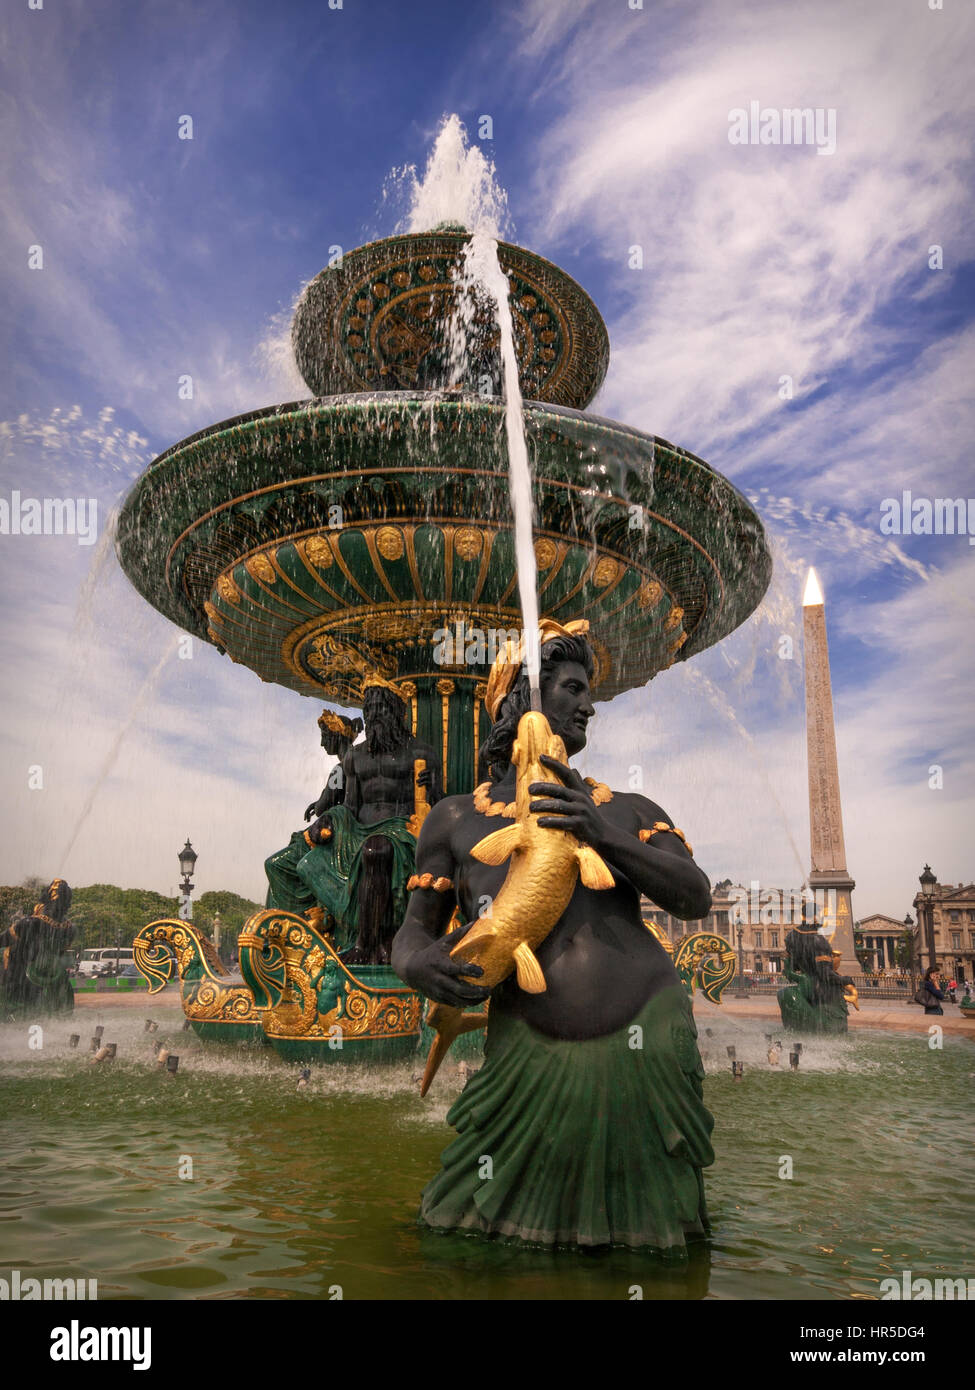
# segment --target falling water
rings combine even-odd
[[[524,634],[524,663],[529,677],[532,708],[540,710],[537,572],[533,544],[533,504],[530,472],[508,284],[500,263],[497,239],[475,230],[466,248],[465,277],[484,288],[495,304],[499,330],[504,383],[505,425],[509,464],[510,495],[515,524],[515,552]]]
[[[158,662],[142,684],[131,706],[128,717],[117,733],[108,751],[74,826],[69,840],[59,859],[59,863],[65,863],[86,822],[99,791],[113,769],[122,745],[142,709],[154,693],[160,676],[164,668],[172,659],[182,638],[182,634],[177,633],[170,641]]]
[[[445,222],[457,223],[471,232],[458,281],[459,310],[453,326],[463,340],[468,337],[476,311],[478,291],[493,303],[499,331],[505,407],[505,428],[509,465],[510,496],[515,525],[515,546],[519,596],[522,614],[524,665],[529,677],[532,707],[540,710],[537,573],[533,544],[533,500],[512,316],[509,299],[510,286],[499,261],[498,240],[507,225],[507,195],[497,182],[494,167],[477,147],[469,146],[463,125],[455,114],[443,120],[422,180],[412,170],[412,195],[406,230],[423,232]],[[466,357],[466,342],[452,343],[451,360],[457,366]]]

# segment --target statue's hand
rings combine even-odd
[[[328,813],[318,817],[308,829],[308,833],[313,841],[319,845],[331,839],[331,828]]]
[[[310,820],[316,813],[318,805],[318,801],[310,803],[304,813],[303,819],[306,821]]]
[[[474,923],[468,923],[438,939],[416,953],[410,958],[408,983],[434,1001],[458,1008],[481,1002],[491,994],[488,988],[462,980],[459,976],[478,977],[484,973],[481,966],[460,960],[452,960],[449,954]]]
[[[416,777],[416,785],[427,787],[431,786],[433,782],[433,777],[431,769],[425,767]]]
[[[539,826],[556,828],[571,833],[582,842],[600,851],[606,832],[606,826],[599,814],[589,789],[580,774],[553,757],[541,755],[540,761],[562,779],[561,783],[549,782],[534,782],[529,787],[530,796],[540,799],[531,801],[530,812],[550,812],[554,814],[540,814],[538,820]]]

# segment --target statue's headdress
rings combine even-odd
[[[321,729],[340,735],[352,741],[357,733],[353,723],[333,711],[325,708],[317,721]]]
[[[519,676],[525,656],[524,637],[516,641],[509,638],[493,665],[488,679],[485,706],[492,721],[496,720],[501,704],[513,687]],[[589,621],[582,619],[573,620],[563,626],[553,619],[544,617],[539,624],[539,647],[544,648],[545,644],[559,637],[585,637],[589,631]]]
[[[361,688],[363,698],[367,689],[377,687],[390,691],[405,703],[409,703],[409,697],[406,695],[391,682],[382,677],[378,672],[372,672],[363,679]]]

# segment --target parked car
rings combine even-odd
[[[133,962],[122,967],[118,974],[118,979],[128,979],[133,980],[138,979],[149,985],[148,977],[145,976]]]
[[[107,947],[105,948],[90,948],[83,951],[78,966],[78,977],[90,978],[116,973],[116,962],[120,970],[123,965],[134,964],[133,948],[119,947]]]

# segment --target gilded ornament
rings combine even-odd
[[[534,542],[534,552],[537,565],[540,571],[549,569],[557,558],[558,550],[555,542],[547,538],[540,538]]]
[[[402,533],[398,528],[390,526],[383,526],[376,532],[376,543],[378,551],[384,559],[392,561],[400,559],[404,555],[405,545]]]
[[[596,782],[594,778],[586,777],[584,780],[591,790],[592,799],[595,805],[599,806],[613,800],[613,792],[606,784]]]
[[[476,529],[464,526],[457,531],[454,538],[454,548],[457,555],[462,559],[468,561],[475,559],[482,551],[482,536]]]
[[[266,584],[273,584],[277,576],[269,558],[263,554],[257,554],[245,560],[245,568],[252,577]]]
[[[638,838],[645,843],[649,842],[656,833],[672,833],[682,840],[688,853],[693,857],[693,851],[691,845],[687,842],[684,832],[676,826],[672,826],[665,822],[655,822],[651,829],[641,829],[638,833]]]
[[[594,570],[593,579],[597,587],[604,588],[616,580],[620,572],[621,567],[618,561],[610,557],[603,557],[598,562]]]
[[[682,621],[684,614],[683,608],[675,604],[670,610],[664,624],[664,631],[670,631],[679,626]]]
[[[663,594],[662,585],[655,579],[644,583],[638,592],[637,597],[638,606],[645,610],[656,606]]]
[[[239,603],[241,597],[240,592],[233,580],[228,574],[222,574],[217,578],[216,585],[217,591],[220,597],[226,601],[235,604]]]

